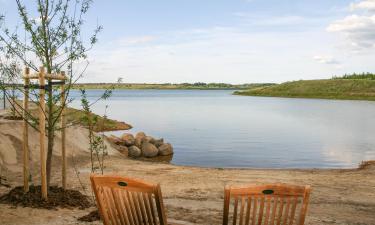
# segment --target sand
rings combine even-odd
[[[113,173],[143,179],[161,184],[168,220],[174,224],[200,224],[204,225],[221,224],[223,201],[223,189],[226,184],[272,183],[277,182],[293,184],[307,184],[312,186],[311,202],[305,224],[375,224],[375,164],[370,164],[362,169],[333,170],[323,169],[304,170],[238,169],[225,169],[186,167],[154,162],[147,162],[128,159],[109,146],[109,155],[105,163],[107,175]],[[49,210],[25,208],[20,207],[16,208],[0,204],[0,225],[14,224],[18,225],[25,224],[32,225],[49,224],[54,225],[65,224],[101,224],[100,222],[88,223],[76,221],[78,217],[88,214],[93,208],[84,210],[70,209]],[[21,143],[21,122],[0,120],[0,157],[1,173],[13,187],[22,184],[22,164],[21,160],[22,152]],[[87,131],[79,127],[74,127],[68,132],[69,148],[69,165],[68,178],[69,188],[76,189],[91,195],[89,183],[90,166],[87,148]],[[32,158],[33,182],[39,185],[37,155],[38,155],[37,132],[31,131],[33,139],[31,144],[33,151]],[[53,184],[57,184],[61,181],[60,174],[60,168],[57,163],[53,169]],[[0,187],[0,194],[7,192],[10,188]],[[58,164],[59,154],[58,147],[54,159]]]

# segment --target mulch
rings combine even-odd
[[[3,186],[8,188],[12,187],[7,183],[7,179],[4,177],[0,176],[0,186]]]
[[[41,198],[41,186],[30,186],[29,193],[24,193],[23,186],[12,188],[7,194],[0,196],[0,204],[8,204],[16,207],[19,206],[35,208],[49,209],[66,208],[74,208],[85,209],[93,206],[93,203],[91,202],[89,197],[83,194],[76,190],[65,190],[61,187],[51,186],[48,191],[48,200],[46,201]]]
[[[7,120],[23,120],[23,117],[19,116],[13,116],[9,115],[11,116],[4,116],[3,118]]]
[[[99,221],[101,219],[98,210],[95,210],[86,215],[79,218],[78,217],[78,221],[86,222],[90,222]]]

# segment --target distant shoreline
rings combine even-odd
[[[239,84],[213,83],[189,83],[173,84],[169,83],[161,84],[134,83],[133,83],[82,83],[78,84],[74,84],[72,88],[75,89],[110,89],[112,88],[118,90],[148,90],[146,89],[155,90],[245,90],[262,87],[274,85],[273,83],[261,83]]]
[[[326,79],[324,80],[304,80],[288,82],[271,86],[268,86],[237,91],[234,92],[235,95],[251,96],[270,97],[300,98],[317,99],[347,100],[358,100],[375,101],[375,80],[357,79]]]

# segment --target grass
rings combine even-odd
[[[93,117],[97,117],[97,122],[93,129],[94,129],[95,132],[114,131],[119,130],[127,130],[132,128],[132,126],[123,122],[111,119],[91,113],[90,116]],[[86,127],[88,126],[87,121],[83,119],[85,111],[72,108],[68,108],[65,110],[66,114],[66,122],[69,124],[78,124],[82,126]]]
[[[94,118],[95,117],[97,118],[97,122],[93,129],[96,132],[114,131],[119,130],[127,130],[132,128],[132,126],[124,122],[119,121],[107,118],[107,117],[97,115],[97,114],[92,113],[91,112],[90,117]],[[85,115],[85,111],[68,107],[66,108],[65,109],[65,119],[68,126],[71,125],[78,125],[86,127],[88,126],[87,122],[88,121],[84,119]],[[30,113],[34,118],[38,118],[39,114],[39,110],[38,106],[34,103],[29,102],[29,109]],[[18,104],[22,104],[21,100]],[[21,112],[21,110],[17,111]]]
[[[281,97],[302,98],[334,99],[351,100],[368,100],[375,101],[375,80],[355,79],[327,79],[325,80],[304,80],[289,82],[271,86],[255,88],[243,91],[237,91],[233,94],[239,95],[252,96]]]

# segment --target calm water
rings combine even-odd
[[[175,153],[172,162],[181,165],[189,165],[209,167],[255,167],[278,168],[332,168],[355,167],[363,160],[375,159],[375,102],[274,98],[233,96],[231,91],[161,90],[123,90],[115,92],[111,99],[93,106],[94,112],[102,114],[106,105],[110,105],[107,113],[110,118],[125,121],[135,126],[130,132],[143,131],[152,136],[161,137],[174,145]],[[93,99],[99,95],[102,91],[89,91],[88,96]],[[79,106],[79,102],[74,102],[72,106]]]

